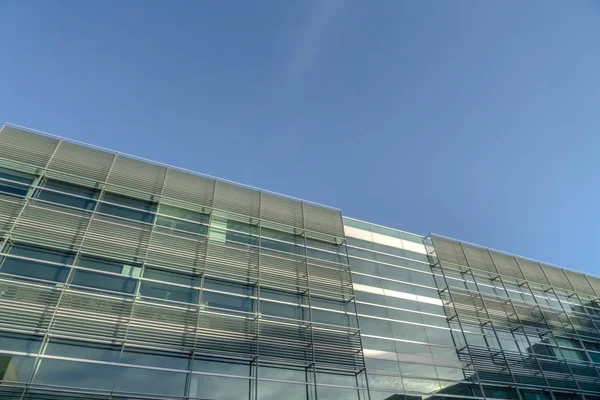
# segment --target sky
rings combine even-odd
[[[547,0],[467,1],[340,0],[176,1],[4,1],[0,1],[0,122],[9,122],[335,207],[351,217],[425,235],[432,232],[600,275],[600,2]]]

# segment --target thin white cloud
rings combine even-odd
[[[289,72],[293,74],[301,73],[311,68],[314,64],[321,50],[326,39],[326,32],[329,27],[337,18],[347,3],[347,0],[317,0],[310,19],[305,27],[301,31],[299,35],[297,44],[294,48],[294,53],[290,59]]]

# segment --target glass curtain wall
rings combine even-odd
[[[0,135],[0,397],[13,399],[139,399],[144,398],[195,399],[368,399],[365,369],[340,211],[281,197],[4,126]]]

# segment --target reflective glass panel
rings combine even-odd
[[[41,200],[50,202],[88,210],[94,209],[100,190],[64,182],[49,179],[45,181],[43,185],[36,193],[36,197]]]
[[[153,213],[156,209],[156,203],[149,201],[134,198],[113,193],[105,193],[103,197],[103,202],[115,203],[113,204],[102,203],[99,208],[99,212],[112,215],[119,217],[147,223],[152,223],[154,219],[154,215]]]
[[[27,193],[31,184],[35,177],[32,175],[16,171],[9,170],[4,168],[0,168],[0,193],[20,197],[24,197]]]

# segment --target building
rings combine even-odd
[[[298,399],[447,400],[455,398],[530,400],[600,400],[600,278],[433,235],[424,237],[341,216],[341,211],[6,124],[0,132],[0,399],[137,399],[294,400]]]

